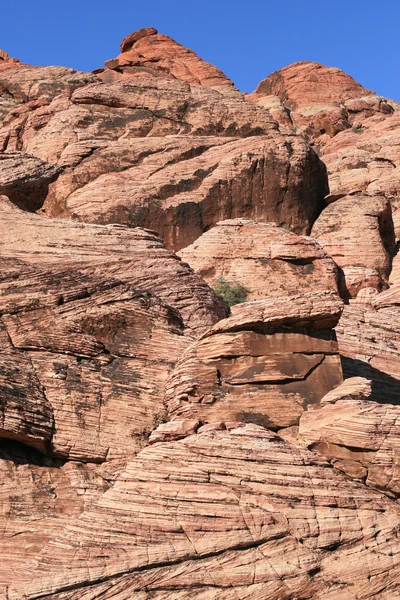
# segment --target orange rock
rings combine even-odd
[[[232,82],[217,68],[201,59],[192,51],[182,46],[166,35],[159,34],[155,28],[144,28],[129,35],[121,42],[121,54],[115,59],[110,60],[105,63],[108,70],[116,71],[125,75],[132,76],[145,73],[149,76],[165,78],[176,78],[188,83],[209,86],[233,86]],[[105,79],[107,71],[100,76]]]

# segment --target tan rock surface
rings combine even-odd
[[[328,205],[317,220],[314,225],[311,233],[333,259],[341,270],[339,278],[339,288],[343,298],[355,297],[362,287],[372,287],[380,291],[387,288],[395,244],[394,228],[390,201],[380,196],[353,195],[344,197]]]
[[[295,294],[304,291],[330,290],[337,291],[337,266],[313,238],[297,235],[272,223],[263,223],[240,219],[219,222],[215,227],[205,233],[190,246],[179,251],[179,256],[186,262],[211,285],[215,284],[217,278],[221,277],[227,281],[239,282],[250,290],[247,300],[251,300]]]
[[[203,330],[225,314],[225,310],[202,280],[163,248],[161,241],[152,233],[117,227],[92,226],[51,220],[20,211],[3,199],[1,229],[2,278],[0,284],[2,323],[7,333],[4,353],[5,401],[2,434],[42,448],[46,445],[52,454],[88,461],[101,461],[109,457],[131,455],[143,446],[149,433],[164,416],[164,386],[172,366],[192,340],[195,331]],[[37,391],[29,396],[27,387]],[[31,405],[25,406],[27,394]]]
[[[342,371],[335,337],[329,327],[334,326],[340,316],[341,301],[333,294],[315,292],[295,297],[285,297],[246,303],[232,307],[232,317],[219,322],[198,342],[188,349],[174,370],[167,391],[168,413],[175,419],[197,419],[203,422],[249,422],[275,429],[296,425],[306,405],[310,403],[318,403],[325,394],[342,382]]]
[[[367,302],[359,303],[352,303],[344,308],[340,321],[336,329],[340,353],[343,358],[343,369],[346,377],[360,376],[372,380],[372,400],[398,403],[400,390],[400,334],[399,287],[394,286],[388,290],[376,295]]]
[[[15,600],[23,595],[32,600],[43,596],[56,600],[91,600],[97,597],[127,599],[134,595],[143,600],[193,597],[203,600],[246,598],[271,600],[297,598],[325,598],[335,590],[336,597],[372,599],[396,589],[400,583],[399,546],[396,529],[399,512],[398,505],[376,492],[351,481],[313,453],[290,444],[259,426],[248,425],[231,431],[215,431],[191,436],[177,442],[156,444],[144,450],[117,479],[114,486],[44,548],[35,561],[15,563],[15,573],[21,576],[18,583],[12,581],[8,588],[8,599]]]
[[[370,401],[371,383],[361,378],[353,378],[347,380],[333,392],[329,393],[322,401],[323,409],[306,411],[300,418],[299,435],[309,447],[325,456],[336,468],[374,488],[380,489],[396,497],[400,496],[400,407],[388,404],[380,404]]]

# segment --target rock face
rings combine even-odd
[[[342,297],[346,299],[357,296],[358,291],[365,287],[371,287],[381,291],[387,288],[387,284],[391,270],[391,261],[395,248],[395,241],[394,228],[390,201],[380,196],[367,196],[355,195],[342,198],[328,205],[313,226],[312,234],[335,261],[340,269],[339,285]]]
[[[340,301],[333,293],[321,292],[252,302],[232,307],[231,317],[216,324],[213,329],[187,351],[173,373],[167,392],[169,414],[175,418],[196,419],[202,422],[249,422],[276,429],[297,425],[300,416],[307,404],[319,402],[326,393],[343,381],[336,340],[330,328],[338,321],[342,307]]]
[[[37,158],[17,152],[9,152],[7,153],[0,153],[0,194],[7,195],[10,200],[22,208],[33,210],[40,208],[47,193],[49,184],[57,178],[62,170]]]
[[[370,401],[371,383],[367,380],[360,378],[353,378],[347,380],[338,388],[326,396],[321,402],[324,406],[319,410],[309,410],[300,417],[299,435],[308,445],[331,461],[334,466],[351,477],[364,482],[370,487],[381,489],[397,498],[400,494],[400,431],[400,406],[381,404]]]
[[[98,462],[113,454],[122,456],[140,449],[156,422],[164,417],[163,388],[171,368],[197,331],[202,331],[227,313],[203,281],[164,249],[160,240],[152,233],[121,228],[84,225],[46,219],[20,211],[3,198],[1,209],[1,245],[2,267],[1,292],[2,336],[1,365],[2,389],[5,396],[1,429],[2,437],[13,438],[38,448],[48,448],[51,454],[76,459]]]
[[[339,324],[336,329],[341,354],[343,358],[344,373],[346,377],[358,376],[367,378],[373,382],[371,400],[399,403],[400,381],[400,344],[399,333],[400,329],[399,288],[395,286],[388,290],[359,303],[353,303],[345,307]]]
[[[179,251],[180,257],[185,261],[212,286],[220,276],[227,281],[239,282],[250,290],[247,300],[256,300],[268,297],[276,297],[295,294],[302,290],[305,292],[321,290],[337,291],[337,267],[333,261],[313,238],[297,235],[273,224],[238,219],[219,222],[216,226],[196,240],[192,245]]]
[[[20,69],[7,70],[3,85],[19,104],[8,111],[0,128],[0,147],[5,151],[23,151],[63,169],[44,199],[43,210],[46,215],[103,224],[115,223],[152,228],[159,234],[170,249],[177,250],[188,245],[220,220],[228,218],[248,218],[274,222],[298,233],[308,234],[324,205],[323,198],[328,192],[325,168],[316,154],[302,138],[282,134],[268,110],[246,101],[243,95],[229,85],[203,85],[183,77],[151,77],[147,74],[102,82],[95,76],[66,71],[42,71],[27,66],[28,72]],[[131,54],[141,43],[164,47],[163,36],[145,34],[125,54]],[[186,49],[172,43],[171,52],[178,64],[182,60],[186,65]]]
[[[271,600],[278,598],[375,598],[383,588],[395,594],[400,582],[395,524],[398,517],[398,505],[376,492],[351,481],[313,453],[290,444],[262,427],[248,425],[238,429],[197,434],[177,442],[156,444],[144,450],[117,479],[113,487],[45,547],[41,556],[31,563],[15,564],[15,573],[21,574],[20,587],[8,586],[8,598],[15,600],[23,594],[32,599],[45,596],[54,600],[88,600],[94,597],[160,599],[168,597],[206,599],[261,598]]]
[[[0,598],[6,600],[321,600],[400,600],[399,496],[400,300],[398,137],[400,105],[374,95],[340,70],[313,63],[297,63],[269,76],[252,95],[242,95],[220,70],[153,28],[130,33],[122,42],[120,55],[92,74],[63,67],[32,67],[0,53]],[[219,276],[250,288],[249,301],[229,309],[210,288]]]

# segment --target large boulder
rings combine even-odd
[[[332,329],[338,321],[342,308],[341,300],[332,292],[309,292],[301,295],[268,299],[237,305],[232,308],[232,316],[216,324],[213,329],[187,350],[173,372],[167,391],[169,415],[176,419],[196,419],[202,422],[245,422],[256,423],[276,430],[298,424],[300,416],[308,404],[318,403],[326,393],[342,382],[342,373],[336,340]]]
[[[249,290],[247,299],[251,300],[295,294],[304,291],[330,290],[337,291],[337,266],[314,238],[298,235],[272,223],[264,223],[240,219],[221,221],[210,230],[205,233],[190,246],[179,251],[180,257],[185,261],[212,286],[221,278],[228,282],[240,283]]]

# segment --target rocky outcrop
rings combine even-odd
[[[248,96],[250,100],[262,106],[274,106],[274,115],[283,127],[290,125],[297,131],[301,131],[312,138],[317,139],[321,138],[322,143],[342,131],[348,130],[360,120],[379,114],[387,115],[393,113],[394,108],[386,99],[376,95],[359,84],[349,75],[337,68],[326,66],[318,63],[304,61],[292,64],[273,73],[260,83],[255,91]]]
[[[339,286],[342,297],[347,299],[356,297],[361,288],[371,287],[381,291],[387,288],[391,266],[392,258],[395,248],[395,235],[390,201],[380,196],[371,196],[356,195],[344,197],[328,205],[314,224],[312,234],[334,260],[340,269]]]
[[[400,353],[400,332],[399,289],[396,285],[390,289],[371,297],[356,301],[345,307],[340,322],[336,328],[340,352],[343,358],[343,366],[345,377],[357,376],[366,378],[372,381],[372,390],[371,399],[378,402],[391,402],[397,404],[399,400],[400,384]]]
[[[255,423],[275,430],[296,425],[306,405],[319,402],[324,395],[342,381],[342,375],[336,340],[330,328],[338,322],[342,307],[339,298],[331,292],[310,292],[299,296],[283,297],[246,303],[232,307],[232,316],[216,324],[212,330],[186,352],[174,371],[167,392],[169,414],[178,419],[196,419],[202,422],[246,422]]]
[[[400,407],[388,404],[380,404],[370,401],[371,391],[371,382],[361,378],[352,378],[347,380],[322,400],[323,409],[306,411],[300,418],[299,435],[307,444],[311,448],[330,460],[335,467],[353,478],[363,482],[367,485],[382,490],[395,497],[400,496]]]
[[[337,267],[333,261],[313,238],[297,235],[272,223],[263,223],[240,219],[221,221],[214,227],[199,238],[190,246],[179,251],[180,257],[185,261],[212,286],[221,277],[227,281],[239,282],[249,290],[248,300],[258,300],[263,298],[297,294],[301,291],[333,290],[337,292]]]
[[[208,86],[233,86],[232,82],[216,67],[206,62],[200,58],[191,50],[182,46],[166,35],[160,34],[153,28],[145,28],[128,35],[121,43],[121,54],[116,58],[105,62],[106,70],[96,71],[103,80],[107,82],[129,77],[140,76],[155,77],[165,79],[178,79],[187,83]]]
[[[49,184],[55,180],[61,172],[61,169],[32,156],[17,152],[0,153],[0,194],[7,195],[10,200],[18,206],[33,211],[41,207],[48,191]]]
[[[238,600],[395,600],[400,587],[399,498],[399,290],[397,174],[399,105],[373,95],[341,71],[313,63],[298,63],[268,77],[251,97],[240,94],[222,72],[151,27],[126,36],[121,45],[121,55],[90,75],[62,67],[30,67],[0,53],[0,195],[0,396],[0,597],[9,600],[131,600]],[[219,277],[247,286],[251,301],[227,309],[209,287]]]
[[[160,600],[168,596],[183,600],[189,597],[211,600],[259,597],[268,600],[299,598],[378,598],[382,591],[395,594],[400,582],[399,543],[396,533],[399,506],[377,492],[353,482],[314,453],[288,443],[262,427],[249,425],[229,431],[213,431],[190,436],[180,441],[156,444],[142,451],[116,479],[115,484],[49,543],[34,561],[23,560],[14,563],[14,577],[7,590],[9,599],[14,600],[24,595],[32,600],[45,596],[54,600],[87,600],[100,596],[111,598],[138,597]]]
[[[238,91],[225,87],[214,89],[206,86],[192,85],[176,80],[136,77],[126,81],[86,85],[72,92],[67,90],[51,101],[43,96],[9,112],[0,129],[0,143],[5,151],[20,150],[63,168],[63,172],[49,190],[43,208],[47,215],[103,224],[113,222],[135,226],[150,227],[160,235],[169,248],[176,250],[186,246],[221,219],[242,217],[275,222],[299,233],[307,233],[324,206],[323,198],[328,192],[324,166],[305,141],[292,135],[284,137],[268,111],[245,100]]]
[[[117,227],[90,226],[48,219],[20,211],[3,198],[1,228],[2,277],[0,287],[2,321],[4,343],[0,352],[2,400],[1,436],[15,439],[55,455],[98,463],[109,457],[131,454],[142,447],[152,429],[164,416],[163,389],[170,370],[197,332],[201,332],[227,313],[203,281],[164,249],[160,240],[153,233]]]

